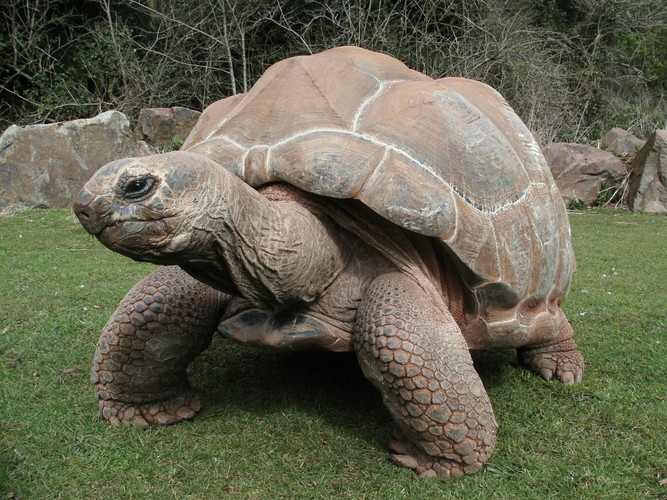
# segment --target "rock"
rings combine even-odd
[[[623,156],[628,156],[635,155],[643,146],[647,142],[620,128],[613,128],[602,137],[600,143],[600,148],[606,151],[614,153]]]
[[[631,209],[636,211],[641,210],[649,212],[667,212],[667,130],[656,130],[632,162],[633,168],[630,178],[629,184],[628,203]]]
[[[172,108],[145,108],[140,110],[136,131],[138,138],[149,142],[155,146],[170,145],[172,141],[179,140],[184,141],[198,120],[201,114],[200,112],[181,107],[174,107]]]
[[[567,143],[552,143],[543,148],[543,152],[565,204],[569,206],[571,202],[579,200],[589,206],[594,204],[603,186],[614,183],[620,178],[626,175],[625,167],[622,161],[613,154],[591,146]]]
[[[116,111],[108,111],[93,118],[45,125],[34,125],[22,127],[12,125],[0,136],[0,209],[8,209],[14,206],[49,208],[68,208],[84,183],[103,165],[114,160],[131,156],[143,156],[155,152],[145,143],[134,139],[130,129],[130,122],[124,114]]]

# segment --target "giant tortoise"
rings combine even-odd
[[[207,108],[180,151],[112,162],[101,168],[82,189],[74,209],[84,228],[109,248],[134,259],[164,265],[131,289],[102,332],[91,372],[102,414],[110,423],[169,424],[192,417],[201,408],[186,379],[185,368],[208,345],[214,332],[244,344],[289,349],[317,348],[355,352],[362,372],[379,390],[400,431],[392,445],[393,460],[427,477],[452,478],[479,470],[493,451],[497,427],[488,396],[473,365],[469,349],[517,349],[520,363],[545,378],[570,383],[581,381],[584,363],[561,305],[568,292],[574,264],[567,214],[544,159],[532,135],[499,94],[483,83],[461,78],[433,79],[408,68],[394,58],[355,47],[341,47],[313,55],[287,59],[270,67],[249,92],[220,100]]]

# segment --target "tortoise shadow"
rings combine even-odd
[[[381,449],[385,449],[395,426],[382,401],[381,395],[364,376],[353,353],[335,353],[323,351],[307,351],[293,352],[257,349],[238,345],[216,337],[212,346],[193,363],[189,375],[203,403],[203,411],[212,416],[234,410],[264,416],[289,409],[315,416],[331,427],[364,439]],[[481,351],[472,353],[476,368],[487,390],[501,383],[503,369],[512,363],[512,351]]]

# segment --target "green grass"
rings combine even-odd
[[[584,384],[572,387],[546,382],[518,368],[514,352],[479,352],[474,357],[493,403],[500,429],[497,450],[481,473],[445,483],[418,479],[412,472],[390,464],[386,447],[393,427],[377,393],[362,377],[353,356],[322,353],[287,353],[253,350],[218,339],[191,367],[191,379],[200,394],[204,408],[196,420],[171,427],[144,430],[128,427],[113,428],[100,421],[87,374],[101,327],[129,287],[152,268],[110,253],[84,232],[66,211],[29,211],[0,221],[0,494],[27,499],[215,498],[441,498],[602,499],[667,498],[667,443],[667,216],[596,210],[571,216],[578,268],[566,307],[587,362]]]

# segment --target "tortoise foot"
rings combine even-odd
[[[548,381],[553,379],[558,380],[567,385],[571,385],[582,381],[584,372],[584,360],[583,356],[572,339],[554,344],[520,349],[518,352],[520,364]]]
[[[171,425],[186,420],[192,419],[201,408],[199,400],[193,391],[186,390],[166,400],[144,403],[131,403],[115,400],[108,400],[100,399],[99,404],[102,417],[112,425],[128,424],[146,427],[156,424],[163,425]]]
[[[433,456],[426,453],[411,442],[400,433],[395,433],[394,439],[390,444],[390,450],[394,453],[391,458],[392,462],[398,465],[414,470],[420,477],[427,478],[436,478],[442,480],[461,477],[465,475],[473,474],[482,468],[483,463],[471,460],[467,464],[459,455],[452,453],[451,458],[438,456]]]

